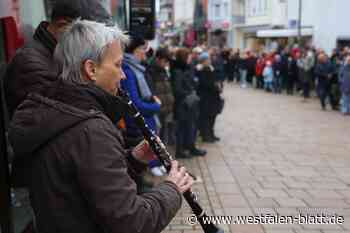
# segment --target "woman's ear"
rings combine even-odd
[[[83,63],[83,71],[85,74],[85,76],[88,80],[89,81],[95,82],[97,77],[96,76],[96,70],[97,68],[95,62],[89,59],[87,60]]]

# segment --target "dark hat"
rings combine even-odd
[[[145,39],[142,35],[136,34],[132,32],[128,32],[129,39],[130,39],[128,44],[125,50],[126,53],[132,53],[136,50],[135,49],[146,44],[146,40]]]
[[[108,12],[104,5],[104,2],[99,0],[56,0],[53,2],[53,6],[51,14],[51,21],[63,17],[67,17],[72,19],[76,19],[80,17],[82,19],[89,20],[106,23],[110,24],[112,20],[111,16]]]
[[[156,52],[155,57],[159,59],[165,59],[169,61],[170,59],[171,61],[171,57],[169,52],[168,49],[164,48],[159,48]]]

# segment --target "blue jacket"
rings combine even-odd
[[[148,102],[142,99],[139,92],[137,83],[136,76],[129,66],[124,63],[122,67],[123,71],[128,79],[122,80],[121,85],[123,89],[129,93],[130,98],[143,116],[150,129],[156,132],[156,123],[154,117],[154,115],[160,112],[160,105],[156,103],[152,102]],[[127,128],[127,134],[130,136],[140,136],[141,132],[135,124],[131,118],[126,117],[125,119]]]
[[[344,65],[341,69],[339,75],[339,79],[342,93],[349,95],[350,93],[350,65]]]

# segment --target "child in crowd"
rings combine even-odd
[[[274,76],[274,72],[273,70],[271,61],[267,61],[263,72],[264,82],[264,86],[266,91],[271,92],[269,91],[273,92],[274,91],[273,84]]]

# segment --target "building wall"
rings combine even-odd
[[[195,1],[193,0],[174,0],[174,22],[177,26],[181,25],[181,23],[191,24],[193,23],[194,5]]]
[[[338,0],[334,1],[324,0],[302,0],[303,4],[302,11],[302,27],[312,26],[314,30],[313,44],[317,47],[323,48],[327,53],[331,53],[332,49],[336,47],[336,43],[338,38],[342,37],[346,37],[350,38],[350,29],[347,17],[345,17],[349,14],[350,4],[350,0]],[[289,20],[298,20],[298,1],[294,0],[288,0],[288,16]],[[317,7],[317,10],[314,9]]]
[[[270,11],[271,17],[271,24],[274,26],[284,26],[288,25],[288,9],[287,4],[288,4],[287,0],[272,0],[270,1],[271,13]]]
[[[271,0],[245,0],[245,8],[246,26],[254,26],[270,24],[271,22],[271,14],[272,10],[271,8],[272,4]]]
[[[269,25],[274,26],[283,26],[288,24],[288,19],[287,0],[245,0],[245,7],[246,25],[249,26]]]

